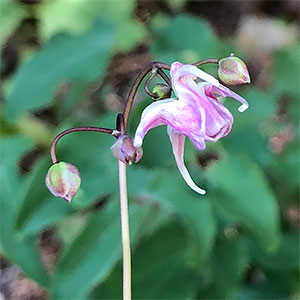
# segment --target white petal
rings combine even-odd
[[[172,144],[173,152],[177,166],[180,172],[184,179],[191,189],[192,189],[203,196],[206,192],[206,191],[198,187],[194,182],[189,174],[189,173],[187,169],[184,164],[183,153],[184,155],[184,149],[185,135],[179,133],[170,126],[168,126],[167,130]]]

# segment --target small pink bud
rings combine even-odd
[[[171,97],[171,88],[167,85],[161,83],[157,83],[153,88],[152,92],[156,94],[158,96],[155,99],[157,100],[169,98]]]
[[[46,176],[45,182],[47,187],[51,193],[55,196],[60,197],[64,199],[69,202],[70,202],[77,192],[79,188],[81,183],[81,179],[78,171],[76,167],[71,164],[63,162],[55,164],[51,166]]]
[[[111,149],[113,153],[114,156],[119,160],[125,163],[130,165],[133,162],[137,162],[142,158],[143,152],[141,147],[134,147],[133,142],[133,138],[130,137],[126,135],[121,135],[117,140],[112,146]]]
[[[232,56],[225,58],[219,60],[218,76],[225,84],[232,85],[238,85],[246,83],[250,83],[250,77],[246,64],[240,59],[236,57]]]

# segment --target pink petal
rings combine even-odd
[[[172,86],[175,90],[176,94],[182,87],[184,88],[188,88],[184,85],[178,80],[182,77],[186,77],[192,78],[194,77],[202,79],[204,81],[208,82],[214,86],[218,87],[220,84],[218,80],[209,74],[201,70],[195,66],[193,65],[184,65],[179,62],[174,62],[171,66],[170,74],[172,79]]]
[[[180,172],[184,179],[191,189],[192,189],[203,196],[206,192],[206,191],[198,187],[194,182],[189,174],[189,173],[184,163],[184,157],[183,159],[184,149],[185,135],[179,133],[170,126],[167,127],[168,134],[170,138],[172,144],[173,152],[177,166]]]
[[[149,130],[153,128],[167,123],[165,119],[172,115],[173,111],[172,106],[176,101],[172,99],[164,99],[166,100],[161,100],[153,103],[146,107],[142,114],[141,119],[136,131],[134,139],[134,147],[141,147],[143,142],[144,137]]]
[[[242,103],[242,104],[238,109],[239,112],[244,112],[247,108],[248,110],[249,105],[247,101],[244,98],[232,91],[228,88],[220,84],[219,87],[215,87],[207,84],[205,86],[205,91],[206,95],[216,99],[216,94],[223,97],[229,97],[233,98],[238,101]]]

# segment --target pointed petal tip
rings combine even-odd
[[[244,104],[241,105],[238,109],[239,112],[243,112],[248,109],[249,105],[244,103]]]
[[[206,190],[199,189],[202,191],[199,191],[199,194],[204,195],[206,194]]]
[[[196,192],[202,195],[205,195],[206,194],[206,190],[204,190],[195,185],[192,186],[190,185],[189,184],[190,188],[191,188]]]
[[[68,195],[67,195],[63,197],[62,198],[69,203],[71,203],[72,199],[73,198]]]

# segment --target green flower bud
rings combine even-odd
[[[78,171],[76,167],[68,163],[62,162],[55,164],[51,166],[46,176],[45,182],[47,187],[51,193],[55,196],[60,197],[64,199],[69,202],[70,202],[77,192],[79,188],[81,183],[81,179]]]
[[[225,58],[219,60],[218,75],[221,80],[226,84],[231,85],[238,85],[246,83],[250,83],[250,76],[247,67],[244,62],[240,59],[236,57],[232,56]]]
[[[171,88],[167,85],[160,83],[159,83],[155,85],[152,91],[153,93],[157,95],[158,96],[154,99],[159,100],[169,98],[171,97]]]
[[[130,137],[126,135],[121,135],[117,140],[112,146],[111,149],[113,153],[114,156],[119,160],[125,163],[130,165],[133,162],[137,162],[142,158],[143,152],[141,147],[134,147],[133,142],[133,138]]]

